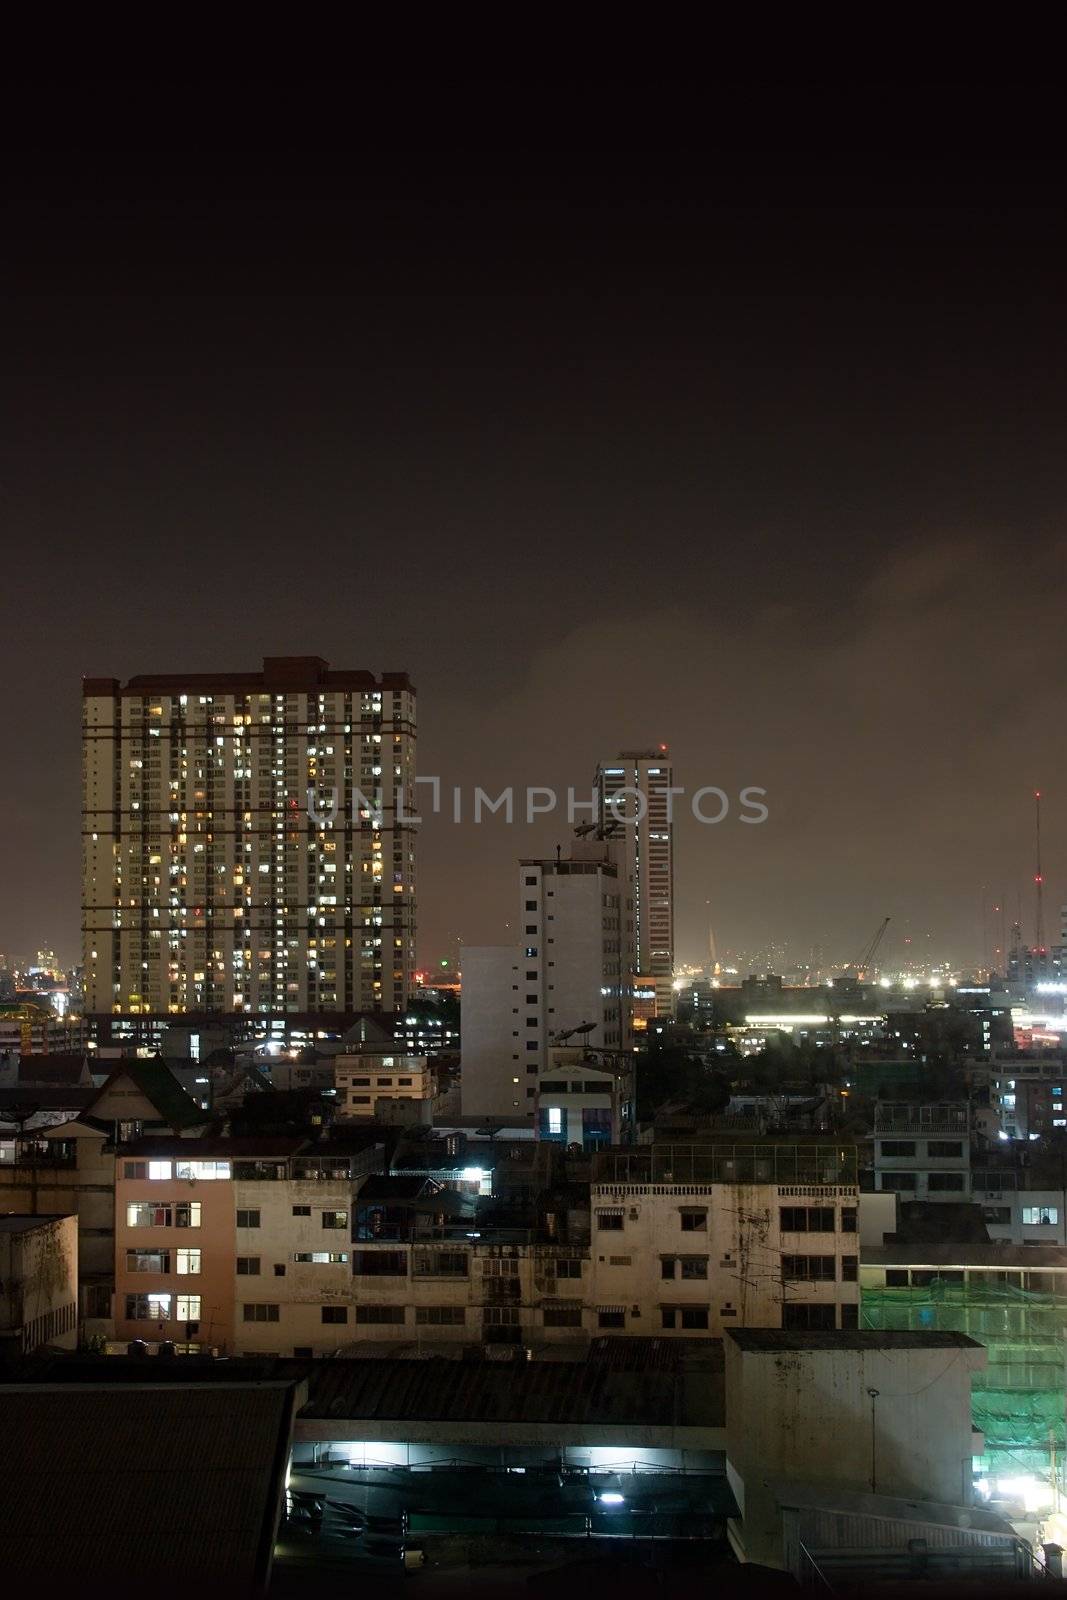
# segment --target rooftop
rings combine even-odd
[[[262,1159],[284,1159],[307,1147],[314,1148],[306,1134],[272,1136],[210,1136],[185,1138],[166,1135],[155,1136],[147,1135],[122,1146],[122,1154],[127,1157],[141,1155],[154,1158],[184,1158],[195,1160],[207,1158]]]
[[[994,1241],[986,1243],[897,1243],[863,1247],[862,1258],[863,1266],[941,1266],[954,1268],[981,1267],[1012,1269],[1067,1268],[1067,1248],[1050,1244],[1016,1244],[1009,1241]]]
[[[407,672],[385,672],[379,677],[367,670],[333,670],[323,658],[313,656],[265,657],[260,672],[160,674],[135,676],[123,685],[116,678],[83,678],[83,694],[87,696],[168,694],[189,692],[227,695],[256,692],[302,692],[321,689],[348,689],[371,690],[377,688],[413,690]]]
[[[91,1381],[78,1388],[39,1384],[0,1386],[4,1447],[0,1468],[0,1497],[4,1506],[4,1571],[10,1582],[53,1593],[69,1588],[73,1572],[91,1572],[98,1586],[115,1584],[116,1594],[159,1593],[161,1580],[167,1593],[250,1595],[263,1591],[268,1573],[297,1389],[293,1382],[185,1384],[179,1389],[145,1380],[133,1385]]]
[[[0,1215],[0,1233],[20,1233],[29,1231],[64,1219],[64,1213],[54,1214],[24,1214]]]
[[[742,1350],[752,1353],[771,1353],[785,1351],[858,1350],[882,1350],[889,1351],[917,1349],[983,1348],[978,1342],[966,1335],[955,1331],[883,1331],[875,1330],[833,1331],[793,1331],[774,1329],[730,1330],[729,1336]]]

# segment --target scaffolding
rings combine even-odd
[[[910,1286],[861,1288],[861,1318],[863,1327],[879,1330],[957,1331],[971,1336],[987,1348],[987,1368],[972,1377],[972,1423],[985,1439],[982,1471],[990,1474],[1028,1471],[1053,1478],[1062,1467],[1065,1439],[1065,1334],[1067,1330],[1067,1295],[1023,1287],[1004,1279],[1021,1278],[1023,1274],[959,1273],[962,1282],[947,1281],[932,1274],[912,1272]],[[915,1283],[920,1276],[931,1281]]]

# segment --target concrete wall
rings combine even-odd
[[[237,1254],[259,1262],[259,1273],[233,1274],[234,1346],[236,1353],[292,1356],[297,1349],[310,1349],[315,1356],[335,1354],[353,1340],[351,1241],[354,1181],[347,1178],[334,1180],[238,1181],[234,1184],[234,1207],[260,1212],[260,1227],[237,1230]],[[246,1321],[244,1311],[246,1302],[278,1305],[278,1321]],[[297,1262],[297,1254],[343,1255],[341,1263]],[[347,1221],[340,1227],[324,1227],[323,1214],[343,1212]],[[323,1307],[344,1310],[344,1323],[323,1322]],[[294,1215],[294,1207],[309,1207],[310,1215]]]
[[[461,1100],[463,1116],[523,1119],[533,1112],[534,1097],[526,1095],[526,1085],[534,1086],[536,1078],[527,1076],[521,1054],[514,1011],[524,947],[515,946],[464,947],[462,954],[463,988],[461,1006]]]
[[[26,1354],[47,1344],[72,1351],[78,1344],[78,1250],[77,1219],[73,1216],[41,1217],[28,1226],[0,1230],[0,1340],[17,1354]]]
[[[971,1480],[971,1373],[986,1366],[986,1352],[979,1347],[782,1349],[772,1352],[745,1352],[730,1338],[725,1341],[728,1474],[741,1511],[746,1559],[781,1566],[781,1517],[769,1482],[782,1479],[958,1505],[964,1502]]]

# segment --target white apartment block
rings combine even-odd
[[[724,1148],[679,1163],[711,1180],[702,1182],[640,1181],[652,1176],[651,1167],[627,1154],[608,1153],[597,1161],[601,1180],[591,1189],[591,1322],[597,1331],[662,1336],[705,1333],[718,1338],[731,1328],[845,1329],[858,1327],[858,1191],[855,1183],[720,1181],[713,1176],[717,1165],[733,1159],[741,1173],[758,1169],[748,1155],[726,1156]]]
[[[957,1202],[971,1198],[970,1149],[970,1112],[966,1103],[916,1104],[882,1102],[876,1107],[874,1134],[874,1179],[876,1192],[897,1192],[903,1200]]]
[[[234,1186],[237,1226],[235,1253],[233,1347],[235,1354],[317,1356],[338,1354],[351,1342],[351,1223],[354,1186],[346,1161],[335,1159],[337,1176],[331,1176],[329,1159],[325,1159],[318,1180],[289,1178],[284,1181],[237,1181]]]
[[[357,1054],[339,1054],[334,1058],[333,1065],[336,1094],[335,1109],[337,1117],[373,1118],[377,1113],[379,1099],[397,1099],[432,1102],[435,1092],[434,1075],[428,1058],[424,1056],[365,1051]]]
[[[589,1237],[571,1223],[565,1241],[456,1228],[437,1238],[395,1236],[353,1243],[353,1337],[391,1344],[434,1341],[542,1344],[581,1343],[602,1334],[665,1337],[720,1336],[733,1327],[852,1330],[858,1326],[859,1243],[855,1151],[819,1144],[658,1147],[603,1152],[595,1162]]]
[[[634,1129],[635,1061],[631,1052],[613,1053],[591,1050],[583,1046],[562,1046],[549,1049],[549,1061],[537,1083],[537,1101],[540,1135],[568,1146],[589,1150],[629,1142]]]
[[[595,777],[600,829],[622,822],[620,831],[629,860],[627,871],[632,878],[634,906],[631,979],[650,979],[655,990],[656,1015],[671,1016],[673,1007],[674,949],[673,891],[673,827],[670,791],[674,776],[666,744],[650,750],[622,752],[613,762],[600,764]]]
[[[463,1115],[503,1117],[537,1121],[539,1080],[549,1065],[551,1050],[564,1034],[581,1029],[580,1041],[589,1048],[622,1053],[632,1049],[632,1003],[628,954],[632,937],[632,905],[629,879],[616,863],[617,847],[602,842],[577,840],[567,859],[522,861],[519,865],[519,914],[524,942],[515,946],[477,948],[463,953],[461,1037]]]
[[[332,670],[318,657],[266,658],[261,672],[83,680],[83,923],[86,1011],[98,1015],[164,1016],[183,1013],[402,1012],[413,989],[415,925],[415,827],[403,818],[414,813],[416,696],[406,674]]]

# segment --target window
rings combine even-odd
[[[914,1191],[917,1186],[917,1174],[909,1172],[885,1172],[880,1174],[880,1184],[883,1191],[895,1192],[902,1191]]]
[[[191,1179],[200,1181],[227,1180],[231,1179],[231,1163],[227,1160],[187,1160],[177,1162],[175,1168],[177,1179]]]
[[[330,1229],[342,1229],[348,1227],[348,1210],[324,1210],[322,1214],[322,1227]]]
[[[834,1232],[834,1208],[782,1207],[780,1211],[780,1227],[782,1232]]]
[[[597,1210],[596,1215],[597,1227],[599,1231],[624,1231],[624,1215],[622,1211],[607,1211]]]
[[[412,1275],[416,1277],[438,1277],[467,1278],[469,1274],[469,1252],[427,1248],[415,1248],[412,1257]],[[488,1260],[483,1263],[486,1275],[495,1272],[499,1275],[509,1267],[517,1271],[518,1261],[500,1261]]]
[[[703,1330],[708,1329],[708,1308],[704,1306],[678,1306],[674,1307],[661,1307],[661,1324],[664,1329]]]
[[[158,1205],[147,1202],[127,1204],[127,1227],[169,1227],[173,1225],[173,1208],[169,1205]]]
[[[260,1209],[238,1209],[236,1213],[236,1227],[241,1228],[260,1228]]]
[[[555,1261],[555,1270],[557,1278],[563,1278],[580,1279],[582,1275],[582,1260],[562,1258]]]
[[[909,1283],[909,1273],[907,1269],[891,1269],[886,1269],[885,1282],[887,1287],[907,1287]]]
[[[201,1307],[202,1299],[200,1295],[178,1295],[176,1314],[178,1320],[184,1322],[199,1321],[201,1316]]]
[[[261,1269],[259,1256],[238,1256],[236,1260],[236,1269],[237,1275],[259,1275]]]
[[[934,1192],[961,1191],[965,1188],[965,1174],[961,1172],[953,1173],[933,1172],[928,1175],[928,1191]]]
[[[836,1259],[832,1256],[800,1255],[782,1255],[782,1274],[784,1279],[807,1281],[834,1281],[836,1277]]]
[[[944,1158],[948,1159],[961,1158],[963,1154],[963,1146],[961,1141],[927,1141],[927,1153],[929,1158]]]
[[[787,1303],[782,1307],[782,1329],[787,1330],[808,1330],[813,1331],[835,1329],[835,1307],[832,1303],[827,1305]]]
[[[682,1209],[680,1213],[680,1223],[681,1231],[694,1231],[707,1232],[707,1209]]]
[[[999,1225],[1011,1225],[1011,1209],[1007,1206],[986,1206],[981,1209],[984,1222]]]
[[[127,1271],[166,1274],[170,1272],[170,1250],[128,1250],[126,1258]]]
[[[179,1248],[176,1253],[178,1275],[198,1275],[201,1271],[201,1250],[197,1248]]]
[[[482,1320],[484,1327],[497,1327],[518,1328],[520,1324],[519,1310],[516,1306],[487,1306],[483,1307]]]
[[[859,1325],[858,1318],[859,1307],[855,1304],[843,1304],[840,1308],[840,1327],[842,1331],[857,1330]]]
[[[847,1255],[841,1257],[841,1278],[843,1282],[856,1282],[858,1277],[858,1257],[854,1255]]]
[[[680,1258],[681,1274],[682,1280],[706,1280],[708,1275],[708,1258],[704,1256],[684,1256]]]
[[[322,1305],[321,1310],[321,1324],[347,1324],[347,1307],[343,1305]]]
[[[415,1321],[417,1325],[430,1326],[465,1326],[466,1314],[464,1306],[418,1306],[415,1313]]]
[[[598,1310],[598,1328],[603,1329],[625,1329],[625,1312],[623,1308],[608,1308]]]
[[[291,1214],[295,1217],[311,1217],[311,1205],[293,1205]]]
[[[1023,1206],[1022,1211],[1022,1224],[1028,1226],[1048,1226],[1058,1224],[1058,1207],[1047,1207]]]
[[[197,1228],[201,1227],[201,1202],[179,1202],[174,1205],[174,1223],[176,1227]]]
[[[675,1278],[677,1265],[675,1257],[661,1257],[661,1279],[668,1280],[672,1280]]]
[[[355,1323],[365,1325],[402,1325],[405,1320],[405,1306],[371,1305],[357,1305],[355,1309]]]
[[[543,1310],[543,1324],[546,1328],[555,1327],[580,1328],[582,1324],[582,1310],[580,1306],[546,1306]]]
[[[842,1232],[851,1233],[857,1233],[857,1217],[858,1215],[856,1207],[843,1207],[841,1213],[841,1228]]]
[[[407,1277],[407,1253],[399,1251],[357,1250],[353,1253],[353,1275],[372,1276],[392,1276]]]
[[[293,1354],[294,1358],[301,1359],[310,1359],[313,1355],[313,1347],[294,1347]]]
[[[879,1141],[880,1156],[894,1158],[909,1158],[916,1156],[916,1142],[911,1140],[883,1140]]]
[[[348,1264],[348,1252],[323,1252],[295,1252],[294,1261],[298,1263],[315,1264]]]
[[[274,1263],[273,1272],[276,1277],[284,1277],[286,1272],[285,1264],[281,1263]]]
[[[260,1303],[244,1303],[243,1308],[243,1320],[247,1322],[278,1322],[280,1318],[280,1309],[278,1304]]]
[[[143,1161],[125,1161],[124,1166],[124,1179],[129,1180],[147,1180],[147,1163]]]
[[[126,1320],[169,1321],[172,1298],[170,1293],[131,1294],[126,1296]]]

